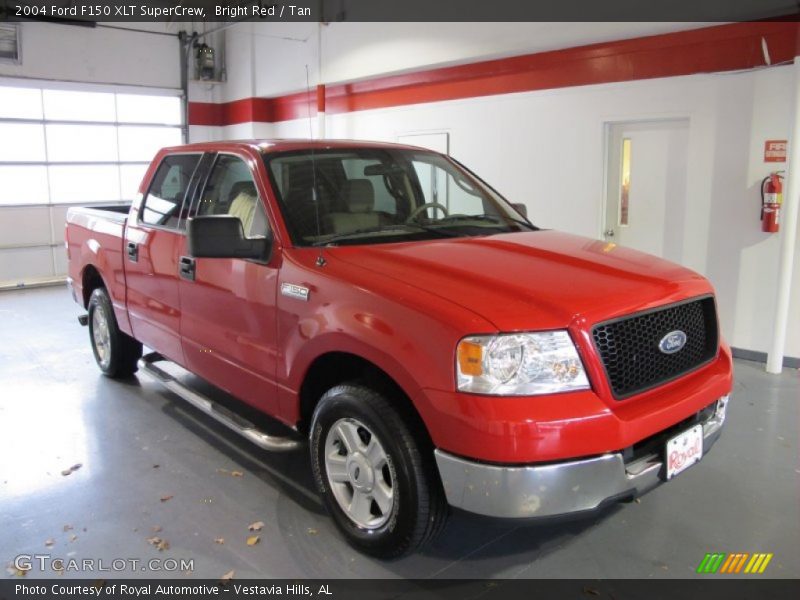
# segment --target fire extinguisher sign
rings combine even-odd
[[[764,155],[764,162],[786,162],[787,140],[768,140],[765,142]]]

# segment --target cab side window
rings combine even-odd
[[[201,158],[201,154],[183,154],[168,156],[162,161],[153,179],[152,183],[144,200],[140,214],[140,221],[146,224],[174,228],[178,227],[181,208],[192,176]]]
[[[215,163],[201,197],[196,214],[200,216],[211,215],[233,215],[241,220],[245,237],[253,238],[266,236],[268,226],[265,212],[249,168],[242,159],[229,155],[219,155]]]

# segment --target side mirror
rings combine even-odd
[[[512,207],[519,213],[524,217],[527,219],[528,215],[527,211],[527,207],[525,204],[521,203],[511,203]]]
[[[270,258],[272,247],[272,237],[250,239],[245,238],[241,220],[237,217],[230,215],[210,215],[194,217],[188,220],[187,227],[188,249],[190,256],[197,258],[240,258],[262,260],[266,261]]]

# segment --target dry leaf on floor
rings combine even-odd
[[[318,534],[318,530],[314,528],[309,528],[308,527],[307,532],[309,535],[316,535]]]
[[[23,570],[16,567],[11,563],[7,565],[6,570],[9,575],[19,577],[25,577],[27,573],[27,570]]]
[[[157,533],[162,531],[162,527],[157,525],[151,528],[154,533]]]
[[[162,503],[171,500],[173,497],[173,495],[165,495],[160,498],[160,500]]]
[[[224,538],[215,538],[214,541],[215,543],[220,545],[224,545],[225,541]]]
[[[73,529],[73,526],[68,524],[63,526],[63,531],[65,532],[69,531]]]
[[[51,538],[45,541],[45,546],[50,547],[54,545],[55,544],[55,540]]]
[[[260,521],[252,523],[248,526],[248,530],[253,532],[260,531],[261,531],[264,526],[264,522]]]
[[[72,466],[67,469],[61,471],[62,476],[67,476],[76,471],[82,467],[82,464],[79,463]]]
[[[249,546],[253,546],[257,545],[260,541],[260,536],[256,535],[252,536],[247,537],[247,545]]]
[[[169,542],[166,540],[156,536],[149,538],[147,538],[147,542],[155,547],[160,551],[166,550],[170,548]]]
[[[218,468],[217,467],[216,472],[220,474],[227,475],[234,477],[243,477],[243,472],[235,470],[231,471],[228,470],[223,468]]]
[[[158,464],[154,464],[152,468],[156,469],[160,468],[160,465]]]
[[[73,542],[78,539],[78,536],[76,534],[72,534],[70,537],[70,542]]]
[[[227,583],[234,578],[235,572],[235,570],[231,570],[221,577],[221,582],[223,583]]]

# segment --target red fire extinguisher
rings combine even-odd
[[[782,175],[778,172],[774,172],[762,180],[761,187],[761,212],[762,232],[775,233],[779,231],[780,210],[782,202]]]

